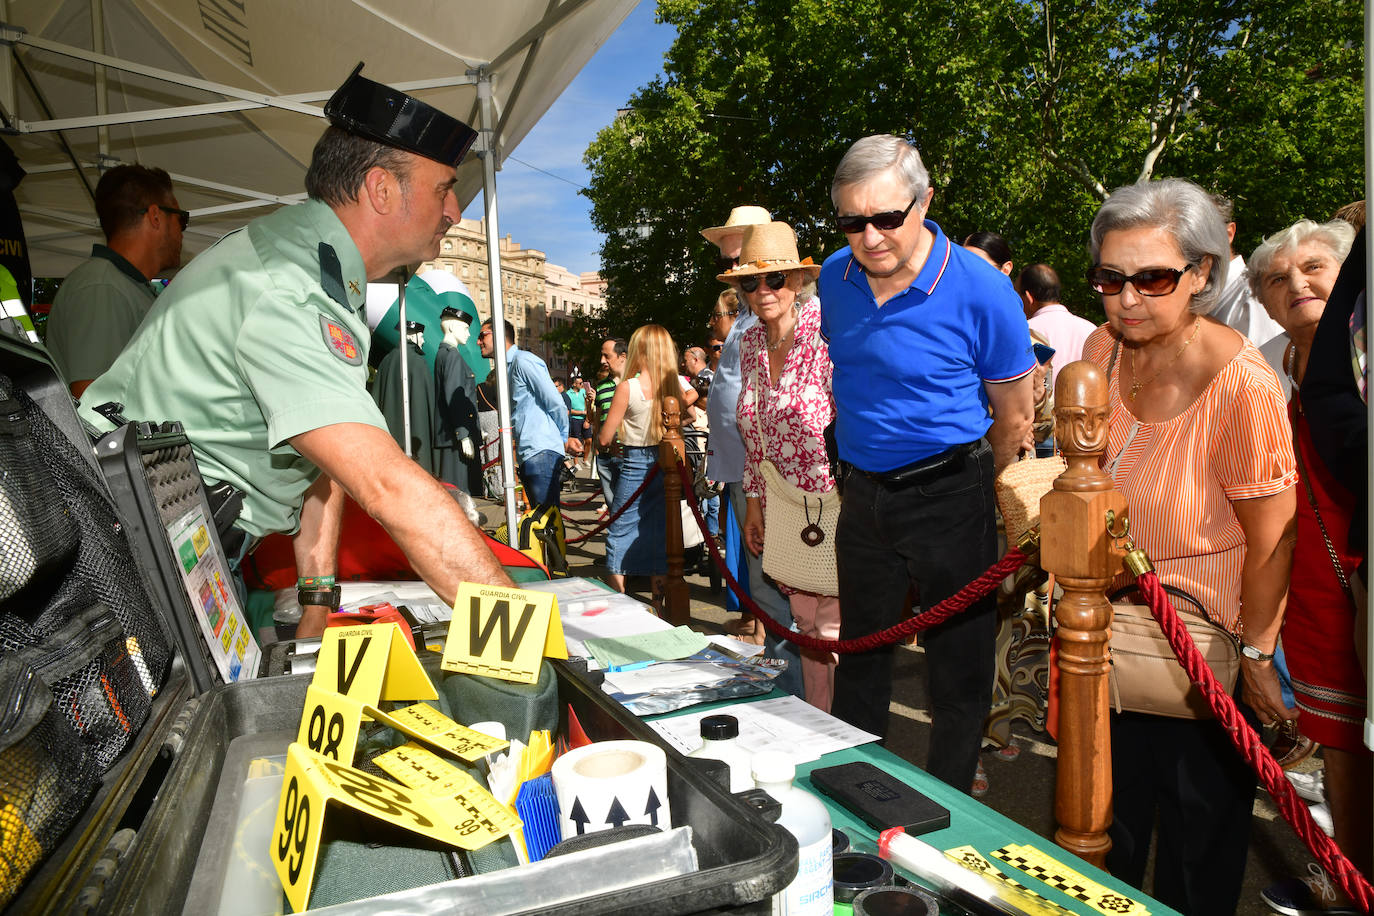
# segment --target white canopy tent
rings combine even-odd
[[[365,76],[414,94],[482,131],[474,153],[459,169],[455,191],[465,207],[483,190],[500,396],[508,530],[515,531],[509,407],[506,377],[495,174],[506,154],[515,147],[635,5],[637,0],[80,0],[0,0],[0,105],[11,132],[6,138],[29,175],[17,190],[35,276],[64,276],[101,240],[90,194],[102,168],[127,161],[163,167],[173,175],[180,204],[193,213],[183,252],[186,259],[269,208],[303,199],[303,178],[313,145],[322,130],[322,104],[359,61],[366,61]]]

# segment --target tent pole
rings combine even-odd
[[[103,0],[91,0],[92,51],[99,56],[105,53],[105,22]],[[107,76],[106,68],[99,63],[93,65],[94,73],[94,91],[97,114],[101,116],[108,114]],[[101,170],[104,171],[104,160],[109,156],[109,127],[101,125],[97,130],[98,151],[101,161]]]
[[[17,117],[17,97],[15,85],[13,56],[14,50],[12,45],[5,43],[0,46],[0,112],[8,121],[7,126],[12,126]],[[8,0],[0,0],[0,21],[10,22]]]
[[[482,159],[484,216],[487,245],[488,282],[491,310],[492,339],[498,395],[498,417],[503,491],[508,539],[511,546],[519,548],[515,487],[515,466],[513,448],[511,396],[507,366],[504,307],[502,289],[497,206],[495,122],[490,75],[485,69],[478,69],[476,86],[479,105],[481,146],[478,155]]]
[[[399,280],[398,300],[399,320],[398,327],[401,356],[399,364],[402,400],[403,436],[403,450],[407,457],[415,458],[412,449],[412,437],[410,403],[410,379],[408,369],[408,349],[409,343],[407,329],[406,292],[410,271],[405,267],[400,267],[397,272]]]

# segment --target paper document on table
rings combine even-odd
[[[648,723],[666,740],[685,755],[700,746],[700,721],[706,715],[729,714],[739,720],[739,745],[751,753],[769,750],[784,752],[796,765],[816,760],[825,754],[878,740],[878,736],[860,730],[792,696],[739,704],[652,721]]]
[[[341,607],[371,603],[370,599],[381,596],[392,603],[405,606],[420,624],[426,624],[446,621],[451,618],[451,606],[444,602],[424,581],[378,581],[374,582],[339,582]]]
[[[739,676],[739,668],[733,665],[702,661],[663,661],[623,671],[609,670],[605,677],[605,690],[609,693],[630,695],[655,691],[682,690],[708,686]]]
[[[743,659],[751,659],[763,654],[765,647],[760,644],[749,643],[724,635],[714,634],[707,637],[712,645],[729,655]]]
[[[570,602],[571,608],[559,597],[560,617],[569,654],[577,656],[590,656],[584,641],[594,638],[613,638],[672,629],[672,625],[656,616],[647,606],[627,596],[616,593],[603,593],[603,597],[596,602]],[[594,659],[589,660],[595,666]]]
[[[604,668],[648,661],[662,661],[686,658],[708,647],[709,643],[705,637],[685,626],[679,626],[671,629],[607,638],[585,639],[586,647]]]

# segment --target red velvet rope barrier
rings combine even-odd
[[[560,500],[560,508],[566,510],[573,510],[581,508],[587,505],[602,494],[599,492],[594,492],[584,500],[574,503],[570,503]]]
[[[1276,802],[1283,816],[1325,870],[1366,913],[1374,905],[1374,887],[1341,852],[1333,840],[1316,825],[1309,810],[1257,734],[1242,717],[1233,700],[1222,688],[1180,621],[1155,572],[1150,571],[1136,577],[1139,587],[1168,642],[1193,683],[1198,686],[1212,711],[1241,755],[1257,774],[1265,788]]]
[[[765,612],[742,589],[720,554],[714,538],[706,537],[705,543],[724,578],[745,609],[755,616],[774,637],[789,641],[803,648],[847,654],[869,651],[896,643],[917,632],[944,622],[993,591],[1004,578],[1019,569],[1026,559],[1026,553],[1013,546],[1002,559],[954,595],[921,613],[884,630],[849,640],[826,640],[799,633],[784,627]],[[684,494],[698,525],[705,531],[706,525],[690,485],[690,472],[685,465],[679,464],[679,472],[684,479]]]
[[[587,532],[575,538],[568,538],[565,543],[569,545],[580,543],[609,527],[643,492],[659,472],[659,467],[656,462],[650,469],[641,485],[634,491],[624,504],[601,523]]]

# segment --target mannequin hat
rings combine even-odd
[[[351,133],[416,154],[455,168],[465,156],[478,134],[466,124],[405,93],[360,76],[364,64],[360,62],[352,73],[326,103],[324,113],[331,124]]]
[[[820,265],[813,263],[811,258],[799,259],[795,233],[791,226],[783,222],[769,222],[759,225],[754,225],[746,227],[738,264],[735,268],[717,276],[718,280],[728,282],[741,276],[779,271],[802,270],[813,280],[820,274]]]
[[[732,209],[724,225],[701,230],[701,235],[714,244],[718,244],[721,238],[746,226],[767,223],[772,220],[771,214],[764,208],[757,206],[739,206]]]
[[[415,321],[407,320],[406,325],[406,334],[423,333],[425,329],[424,324]],[[396,328],[399,332],[400,329],[400,323],[398,320]]]
[[[474,321],[473,316],[466,312],[448,306],[443,308],[440,315],[441,322],[445,320],[457,320],[469,325]]]

